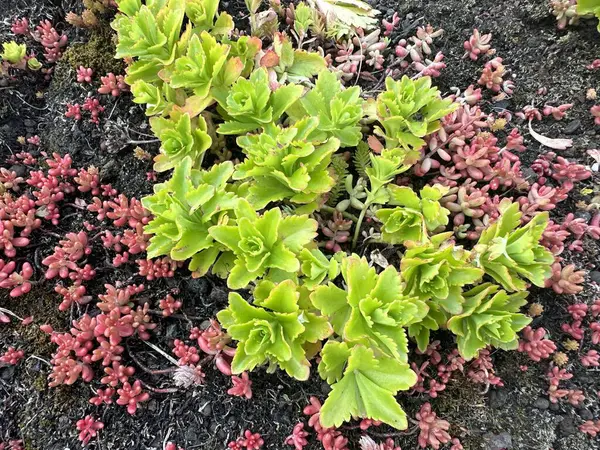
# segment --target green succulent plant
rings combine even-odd
[[[508,294],[497,286],[490,283],[484,283],[464,293],[465,300],[462,314],[452,316],[448,322],[446,327],[456,335],[459,353],[466,359],[471,359],[477,357],[479,351],[489,345],[506,350],[517,350],[519,337],[517,333],[527,326],[532,319],[523,314],[519,313],[520,308],[527,303],[526,298],[529,292],[523,291],[512,294]]]
[[[345,342],[338,342],[329,340],[321,352],[322,359],[318,369],[322,378],[333,384],[331,392],[320,410],[320,423],[324,428],[339,427],[344,421],[348,421],[352,418],[368,418],[384,422],[397,429],[406,429],[408,425],[405,413],[395,398],[398,391],[407,390],[417,382],[417,375],[412,371],[407,363],[394,358],[376,353],[373,349],[360,345],[352,345]]]
[[[205,151],[210,148],[212,141],[207,131],[207,126],[204,118],[200,116],[191,119],[188,113],[179,116],[175,115],[168,119],[160,117],[153,117],[150,121],[152,130],[161,141],[160,154],[155,157],[154,171],[163,172],[171,169],[182,163],[183,159],[188,157],[192,160],[194,168],[199,168],[203,159]]]
[[[380,155],[370,154],[371,165],[364,170],[370,182],[366,204],[386,204],[390,199],[390,191],[386,188],[394,179],[398,175],[405,172],[410,169],[418,159],[418,152],[396,148],[394,149],[384,149]]]
[[[407,241],[415,241],[420,242],[428,239],[428,233],[448,224],[448,216],[450,211],[440,205],[439,201],[449,189],[437,184],[433,186],[425,186],[420,192],[420,198],[410,187],[391,185],[387,188],[390,195],[389,205],[398,206],[394,208],[381,208],[376,212],[376,216],[382,223],[382,240],[391,244],[401,244]]]
[[[386,90],[378,96],[375,105],[376,112],[372,114],[372,118],[378,120],[382,127],[375,126],[374,133],[386,139],[387,148],[401,147],[407,149],[418,150],[425,144],[424,137],[440,128],[440,119],[455,110],[459,106],[450,99],[442,99],[437,88],[431,87],[431,77],[422,77],[414,81],[405,75],[401,80],[396,81],[389,77],[386,80]]]
[[[286,199],[294,203],[306,204],[312,202],[330,190],[334,182],[328,169],[332,155],[339,147],[339,141],[335,138],[331,138],[325,142],[313,141],[308,138],[311,133],[319,125],[318,118],[308,117],[287,128],[273,125],[266,126],[263,133],[238,137],[237,142],[246,156],[245,160],[235,168],[234,179],[240,180],[251,179],[248,200],[258,209],[264,208],[270,202]]]
[[[0,54],[0,59],[9,63],[13,64],[17,64],[23,61],[26,56],[27,48],[25,44],[19,44],[14,41],[10,41],[2,44],[3,50]]]
[[[484,270],[472,266],[469,261],[470,253],[447,239],[451,238],[452,232],[434,235],[430,241],[421,243],[412,242],[408,244],[407,250],[401,262],[401,275],[404,283],[403,292],[407,295],[415,296],[426,302],[429,308],[429,312],[425,320],[413,324],[409,329],[410,336],[415,338],[420,349],[424,350],[428,345],[430,332],[444,326],[450,314],[462,314],[464,299],[462,292],[464,286],[478,282],[484,274]]]
[[[294,13],[294,29],[298,36],[302,39],[306,35],[310,27],[313,23],[313,17],[311,8],[301,1],[295,6]]]
[[[273,38],[273,43],[272,48],[267,51],[260,61],[260,66],[268,69],[269,77],[271,81],[278,85],[288,82],[295,83],[305,83],[322,71],[327,69],[327,64],[323,56],[316,52],[309,52],[299,49],[295,49],[289,38],[283,33],[275,32]]]
[[[310,289],[312,289],[321,284],[327,279],[332,281],[339,275],[341,268],[341,263],[343,256],[343,252],[338,252],[329,259],[318,249],[311,249],[305,248],[300,252],[299,257],[301,264],[301,271],[303,275],[303,285]]]
[[[219,0],[186,0],[186,15],[193,24],[195,32],[209,31],[212,36],[227,36],[234,28],[233,18],[228,14],[224,12],[218,13]]]
[[[500,205],[501,214],[497,221],[493,223],[483,231],[474,249],[474,262],[505,289],[509,291],[519,291],[527,289],[526,279],[538,287],[544,287],[546,281],[551,275],[551,266],[554,262],[554,255],[539,243],[548,223],[549,217],[547,212],[537,213],[525,226],[520,226],[522,213],[519,208],[519,204],[504,200]]]
[[[230,56],[239,58],[243,63],[243,68],[241,76],[245,78],[249,76],[254,68],[255,64],[255,57],[262,47],[262,42],[258,37],[252,36],[242,36],[234,41],[227,39],[223,40],[231,47]]]
[[[408,342],[404,328],[422,319],[427,313],[427,307],[424,302],[415,297],[406,296],[402,292],[402,284],[399,274],[393,266],[388,266],[379,276],[373,267],[369,267],[367,260],[353,255],[342,260],[341,272],[347,288],[343,290],[330,282],[325,286],[318,286],[311,295],[312,304],[328,317],[336,333],[346,341],[375,348],[380,353],[405,362],[407,358]]]
[[[215,93],[223,114],[228,120],[219,126],[217,131],[222,134],[240,134],[262,128],[269,124],[277,122],[288,108],[302,95],[303,87],[292,84],[283,86],[272,92],[270,87],[267,73],[265,69],[258,69],[252,73],[249,79],[239,78],[225,97],[222,93]]]
[[[291,109],[289,113],[296,121],[304,117],[318,118],[318,127],[311,132],[310,139],[323,141],[330,137],[339,139],[341,147],[356,147],[362,137],[360,122],[363,117],[363,101],[360,95],[360,88],[356,86],[344,89],[334,73],[324,69],[319,75],[314,88],[307,92]]]
[[[148,258],[154,258],[165,254],[177,261],[182,261],[192,258],[189,269],[201,275],[207,272],[222,252],[227,249],[213,239],[209,232],[210,227],[223,221],[235,206],[237,199],[234,193],[228,191],[227,184],[234,170],[231,161],[216,165],[207,171],[194,170],[191,158],[187,157],[181,160],[173,172],[171,179],[166,182],[154,185],[154,194],[143,198],[142,205],[153,214],[153,218],[144,228],[145,233],[152,235],[147,251]]]
[[[185,88],[193,91],[194,95],[202,99],[208,98],[211,87],[220,85],[216,81],[225,81],[225,84],[231,84],[241,75],[242,63],[238,58],[228,59],[230,46],[218,43],[214,37],[204,30],[200,35],[193,35],[189,41],[186,54],[176,59],[173,66],[161,76],[167,79],[172,88]],[[223,72],[225,72],[226,80],[218,80],[224,77]]]
[[[387,187],[394,179],[397,175],[409,170],[412,165],[418,160],[419,152],[397,148],[392,149],[384,149],[380,155],[375,155],[370,152],[367,153],[370,164],[366,165],[365,161],[361,161],[363,166],[361,170],[368,179],[370,185],[369,189],[363,189],[360,178],[356,189],[351,187],[352,180],[351,176],[346,178],[346,190],[350,195],[350,199],[343,201],[338,204],[338,209],[342,204],[344,209],[351,205],[361,211],[355,226],[355,231],[352,242],[352,249],[356,246],[362,223],[368,210],[374,205],[382,205],[387,203],[390,199],[390,193]],[[358,150],[365,147],[359,143]]]
[[[178,101],[176,91],[167,84],[162,82],[156,83],[149,83],[143,80],[137,80],[131,87],[131,91],[133,95],[133,102],[139,104],[146,105],[146,116],[167,115],[171,111]]]
[[[237,348],[231,365],[233,374],[253,369],[257,366],[268,363],[271,373],[278,366],[283,369],[291,376],[300,380],[309,379],[310,365],[306,355],[305,345],[317,343],[331,335],[332,328],[325,318],[301,309],[299,305],[300,293],[295,283],[291,279],[277,284],[265,280],[260,282],[254,291],[254,305],[250,304],[235,292],[229,293],[229,307],[217,313],[217,318],[233,339],[237,341]]]
[[[178,51],[182,26],[185,14],[186,0],[147,0],[144,5],[140,0],[118,0],[119,13],[111,24],[112,28],[117,32],[118,40],[116,58],[138,58],[128,67],[125,81],[131,85],[137,80],[143,80],[147,82],[160,82],[159,71],[173,63]]]
[[[209,230],[210,235],[217,241],[233,252],[236,258],[227,281],[228,285],[231,289],[238,289],[246,287],[250,283],[260,277],[268,276],[270,271],[276,271],[294,274],[300,270],[298,255],[304,247],[312,241],[316,235],[317,222],[305,215],[283,217],[280,208],[273,208],[265,212],[263,216],[258,216],[253,207],[244,199],[239,199],[235,208],[236,225],[222,224],[213,226]]]

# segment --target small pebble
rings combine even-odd
[[[549,400],[545,398],[541,397],[535,401],[533,406],[538,409],[542,410],[546,410],[549,408],[550,404]]]

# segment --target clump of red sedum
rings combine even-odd
[[[91,83],[93,74],[93,70],[90,68],[85,68],[84,66],[80,66],[77,70],[77,82],[80,83]]]
[[[115,76],[113,73],[109,73],[105,76],[101,76],[101,82],[102,84],[98,90],[98,93],[103,94],[110,94],[114,97],[118,97],[121,93],[129,91],[129,86],[125,83],[123,75],[119,75]]]
[[[84,418],[77,421],[76,426],[79,433],[79,439],[83,445],[87,445],[91,439],[97,436],[98,431],[104,428],[104,424],[100,421],[96,421],[90,414]]]
[[[0,362],[9,365],[17,365],[24,357],[24,353],[22,350],[18,350],[13,347],[9,347],[5,353],[0,356]]]
[[[243,436],[234,441],[232,441],[228,444],[228,448],[232,450],[240,450],[244,448],[251,450],[256,450],[260,449],[264,445],[264,441],[259,433],[253,433],[249,430],[245,430]]]
[[[418,443],[421,448],[425,448],[429,446],[436,450],[440,448],[442,444],[450,442],[451,437],[447,431],[450,427],[450,425],[448,421],[438,418],[436,413],[432,409],[430,403],[426,403],[421,406],[420,410],[416,415],[420,432],[418,439]]]
[[[123,383],[123,387],[117,390],[119,397],[117,400],[117,404],[127,406],[127,412],[132,415],[137,411],[139,403],[147,401],[150,397],[147,392],[143,392],[140,380],[136,380],[132,385],[128,382]]]
[[[248,399],[252,399],[252,389],[251,391],[252,382],[249,377],[247,372],[243,372],[239,377],[234,375],[230,378],[234,386],[226,392],[230,395],[234,396],[245,397]]]
[[[545,338],[546,334],[546,330],[543,328],[534,329],[530,326],[528,326],[522,331],[523,337],[519,342],[518,351],[527,353],[531,360],[538,362],[549,357],[557,348],[554,342]]]

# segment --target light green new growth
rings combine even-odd
[[[303,280],[304,284],[307,288],[312,289],[321,284],[327,279],[333,281],[339,275],[341,268],[340,264],[344,255],[342,252],[338,252],[329,259],[318,249],[312,249],[304,248],[299,255],[301,266],[301,271],[304,276]]]
[[[186,113],[178,117],[175,115],[169,119],[165,119],[161,117],[154,117],[150,119],[151,129],[161,141],[160,154],[155,157],[154,169],[158,172],[166,171],[178,166],[184,158],[190,157],[194,168],[199,168],[202,162],[205,151],[210,148],[212,141],[207,132],[207,126],[203,117],[199,116],[193,119]]]
[[[219,126],[217,131],[222,134],[241,134],[264,127],[268,124],[275,123],[281,118],[284,113],[302,94],[303,87],[292,84],[283,86],[272,92],[269,85],[268,75],[266,69],[258,69],[251,75],[249,80],[243,78],[239,78],[226,96],[217,95],[217,99],[224,115],[228,120]]]
[[[375,134],[384,137],[388,148],[401,147],[407,149],[419,150],[425,143],[423,138],[439,129],[441,118],[457,109],[458,105],[450,99],[442,99],[437,88],[431,87],[431,77],[421,77],[415,81],[404,75],[401,80],[396,81],[389,77],[386,80],[386,90],[378,96],[375,105],[376,111],[373,118],[378,120],[382,127],[375,126],[374,130]]]
[[[420,192],[421,199],[410,187],[392,185],[388,188],[390,195],[389,205],[399,205],[395,208],[382,208],[377,211],[376,216],[382,223],[382,240],[391,244],[401,244],[407,241],[415,241],[420,242],[428,239],[428,233],[448,224],[448,216],[450,211],[440,205],[439,201],[449,189],[437,184],[433,186],[425,186]]]
[[[120,0],[118,4],[120,12],[110,26],[117,32],[118,40],[116,58],[138,58],[128,67],[125,81],[131,85],[137,80],[143,80],[147,82],[160,82],[159,71],[173,63],[178,51],[178,45],[186,7],[186,0],[148,0],[142,5],[141,0]]]
[[[296,6],[294,10],[294,29],[300,38],[303,38],[307,33],[310,27],[313,23],[313,17],[311,8],[301,1]]]
[[[27,49],[25,44],[18,44],[14,41],[9,41],[11,42],[3,43],[3,50],[0,54],[0,59],[9,63],[13,64],[17,64],[21,62],[26,56]]]
[[[322,71],[327,69],[327,64],[324,58],[318,53],[295,49],[290,40],[285,34],[277,32],[273,38],[273,48],[267,52],[261,60],[261,66],[268,68],[271,81],[276,85],[282,84],[286,82],[297,83],[303,83],[307,82]]]
[[[483,270],[472,266],[469,261],[469,252],[460,247],[455,246],[453,242],[448,240],[452,234],[451,232],[436,235],[432,237],[430,242],[420,243],[413,242],[409,246],[401,262],[401,274],[404,285],[403,290],[406,295],[413,295],[425,301],[429,307],[429,312],[425,320],[414,324],[408,329],[411,337],[415,338],[420,349],[424,351],[429,342],[430,330],[435,330],[444,325],[450,314],[462,314],[464,299],[462,292],[463,286],[478,282],[483,276]]]
[[[192,160],[188,157],[182,160],[175,169],[169,181],[154,185],[154,194],[146,197],[142,200],[143,206],[152,213],[153,218],[144,229],[145,233],[152,235],[147,252],[148,258],[154,258],[163,255],[169,255],[173,260],[182,261],[192,258],[189,269],[201,275],[207,272],[225,248],[214,240],[209,233],[209,228],[223,220],[234,207],[237,201],[236,196],[227,190],[227,183],[233,172],[233,164],[229,161],[212,167],[209,171],[192,169]]]
[[[393,266],[388,266],[379,276],[373,267],[369,267],[367,260],[356,255],[343,259],[341,272],[347,288],[343,290],[330,282],[325,286],[318,286],[311,296],[311,301],[329,320],[337,334],[343,337],[345,341],[360,344],[377,350],[377,354],[383,354],[402,361],[407,361],[408,342],[404,328],[422,319],[427,313],[427,306],[417,298],[403,295],[400,276]]]
[[[334,73],[324,69],[319,75],[315,87],[305,94],[289,113],[296,121],[308,116],[318,118],[318,126],[310,135],[311,139],[324,141],[331,136],[339,139],[341,147],[353,147],[357,146],[362,137],[360,122],[363,116],[363,101],[360,97],[360,88],[356,86],[344,89]]]
[[[233,252],[236,258],[227,281],[228,286],[232,289],[238,289],[246,287],[249,283],[259,278],[268,276],[271,271],[277,271],[294,274],[300,270],[300,264],[297,254],[316,237],[317,222],[305,215],[283,217],[280,208],[273,208],[265,212],[263,216],[258,216],[253,207],[244,199],[239,199],[235,208],[236,225],[222,224],[211,227],[208,232],[217,241]]]
[[[543,287],[547,278],[551,276],[551,266],[554,262],[554,257],[550,251],[540,244],[540,240],[549,220],[547,212],[537,214],[524,226],[520,226],[522,214],[519,209],[519,204],[504,200],[500,205],[501,214],[497,221],[483,231],[477,244],[474,248],[474,262],[506,290],[511,291],[527,290],[527,280],[539,287]]]
[[[229,294],[229,307],[219,312],[217,317],[230,336],[237,341],[237,348],[232,363],[232,372],[237,374],[254,368],[265,363],[269,363],[269,372],[274,371],[277,365],[299,381],[308,379],[310,371],[310,364],[306,356],[306,349],[302,346],[308,343],[316,343],[326,338],[333,332],[326,318],[300,309],[299,304],[300,294],[295,283],[291,279],[277,284],[267,281],[260,282],[254,291],[254,306],[245,301],[239,294],[233,292]]]
[[[527,303],[526,298],[529,293],[525,291],[512,294],[508,294],[497,286],[490,283],[484,283],[464,293],[463,313],[453,316],[447,323],[447,328],[456,335],[459,353],[466,359],[471,359],[477,357],[479,351],[489,345],[506,350],[515,350],[518,346],[518,332],[524,328],[531,322],[531,318],[519,313],[520,308]]]
[[[186,15],[194,25],[195,31],[209,31],[212,36],[227,36],[233,30],[234,26],[233,20],[231,16],[224,12],[218,13],[219,0],[186,0]]]
[[[235,168],[234,179],[241,180],[250,179],[248,201],[259,210],[271,202],[285,199],[295,203],[305,204],[313,202],[330,190],[334,183],[329,170],[332,154],[339,149],[339,141],[335,138],[330,138],[325,142],[309,139],[320,122],[314,117],[307,117],[288,128],[272,125],[266,126],[263,133],[238,137],[237,142],[246,156],[245,160]]]
[[[212,86],[216,85],[221,72],[225,71],[230,79],[230,84],[238,78],[242,69],[242,62],[237,58],[228,60],[229,46],[218,43],[212,35],[205,31],[199,35],[193,35],[189,41],[186,53],[177,59],[173,67],[161,74],[163,80],[168,81],[172,88],[185,88],[193,91],[194,95],[202,99],[208,97]]]

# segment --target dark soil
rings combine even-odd
[[[100,439],[90,442],[91,449],[161,449],[167,438],[188,449],[222,449],[246,429],[263,434],[266,449],[282,449],[284,440],[299,419],[310,395],[323,397],[330,389],[314,375],[308,383],[295,382],[279,372],[272,375],[259,371],[252,374],[254,398],[250,401],[226,395],[230,380],[209,367],[205,386],[174,394],[155,394],[132,418],[119,406],[97,408],[87,403],[97,385],[80,383],[53,389],[47,387],[48,363],[54,347],[37,327],[46,322],[63,330],[86,309],[59,313],[52,283],[46,283],[17,300],[9,299],[6,291],[0,291],[0,305],[23,317],[34,315],[34,324],[25,328],[19,324],[0,325],[0,353],[10,345],[23,349],[28,357],[19,367],[0,368],[0,440],[23,439],[27,449],[54,450],[79,447],[74,422],[91,413],[106,423]],[[585,95],[588,88],[600,88],[598,73],[584,67],[600,55],[600,36],[591,20],[560,32],[545,0],[501,2],[490,0],[409,0],[376,4],[387,19],[396,11],[404,20],[402,30],[391,35],[393,42],[414,34],[415,26],[429,23],[446,31],[435,47],[445,53],[448,67],[435,82],[445,94],[455,86],[463,89],[477,81],[483,62],[464,59],[462,45],[474,28],[493,33],[493,46],[504,60],[517,86],[513,97],[499,104],[486,104],[487,112],[500,108],[516,112],[526,105],[574,103],[573,109],[561,123],[549,120],[535,124],[537,131],[551,137],[564,137],[566,129],[571,129],[574,146],[561,155],[586,164],[591,163],[584,151],[600,144],[600,128],[594,127]],[[76,168],[94,165],[101,169],[102,179],[127,195],[139,198],[151,192],[152,184],[146,177],[152,162],[136,160],[132,151],[138,141],[153,140],[143,109],[126,95],[116,99],[102,97],[106,107],[100,127],[86,121],[74,122],[64,118],[65,103],[82,102],[89,90],[74,82],[76,66],[92,66],[99,74],[122,69],[121,63],[111,57],[115,47],[107,24],[91,34],[68,26],[63,20],[67,11],[82,9],[68,1],[53,0],[38,1],[0,1],[0,42],[11,40],[10,23],[14,17],[28,16],[32,25],[47,17],[68,34],[70,47],[48,82],[42,75],[31,75],[0,90],[0,167],[10,155],[23,150],[16,137],[39,135],[45,152],[71,153]],[[600,418],[600,378],[597,371],[583,368],[573,352],[569,368],[575,375],[565,386],[584,390],[587,398],[582,408],[547,404],[547,363],[533,364],[523,354],[497,351],[494,356],[498,374],[506,386],[483,393],[484,387],[459,377],[431,403],[438,415],[452,423],[452,434],[461,438],[465,449],[493,449],[580,450],[600,448],[600,444],[576,429],[584,420]],[[532,324],[545,327],[558,343],[564,338],[560,330],[568,304],[598,298],[600,263],[598,242],[589,240],[583,253],[562,256],[593,274],[579,298],[555,295],[552,290],[532,290],[529,301],[543,303],[546,312]],[[182,269],[174,279],[154,281],[148,294],[154,301],[174,287],[180,288],[186,316],[209,319],[227,303],[227,293],[222,282],[211,278],[192,280]],[[153,342],[166,351],[174,338],[186,338],[190,328],[201,324],[202,320],[162,319]],[[130,266],[113,269],[108,256],[95,262],[106,267],[90,285],[90,295],[102,294],[104,282],[143,281]],[[60,215],[71,217],[50,231],[59,234],[81,229],[84,220],[92,220],[93,215],[65,206]],[[130,344],[140,360],[154,369],[168,365],[141,341]],[[576,209],[575,203],[583,198],[579,189],[593,186],[593,179],[582,182],[552,215],[559,218]],[[40,261],[58,241],[49,234],[36,232],[31,247],[41,249]],[[221,2],[242,28],[245,22],[243,1]],[[425,399],[403,395],[401,401],[412,418]],[[401,433],[394,436],[404,450],[416,448],[416,433]],[[539,152],[539,144],[525,132],[528,148],[523,160],[530,164]],[[169,377],[144,375],[145,382],[156,387],[171,387]],[[358,448],[358,431],[342,430],[351,439],[351,448]],[[154,155],[159,147],[152,142],[141,146]],[[392,431],[381,426],[373,436]],[[306,450],[322,448],[313,440]],[[543,87],[548,91],[542,96],[536,92]],[[450,347],[443,333],[438,337]],[[103,255],[101,245],[93,253]]]

